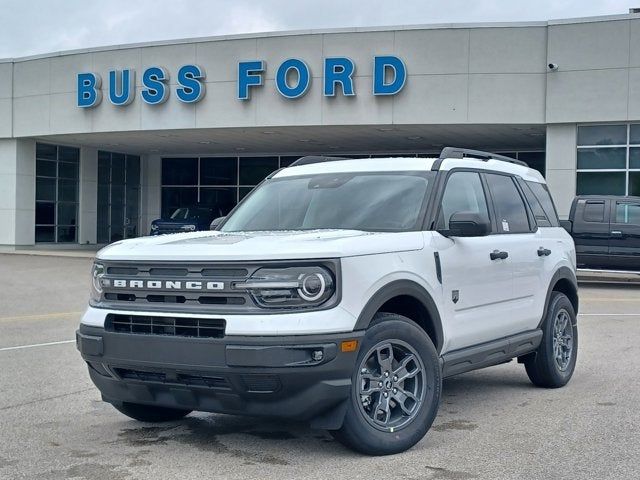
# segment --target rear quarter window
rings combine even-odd
[[[556,209],[551,196],[545,183],[544,184],[531,181],[524,181],[544,212],[548,225],[544,225],[538,222],[538,226],[544,226],[559,227],[560,225]],[[528,194],[527,189],[523,189],[527,198],[528,200]],[[537,214],[535,213],[537,219]]]

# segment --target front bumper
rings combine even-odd
[[[104,328],[81,325],[76,334],[77,346],[88,366],[91,379],[101,392],[104,400],[114,404],[127,402],[201,411],[235,414],[282,417],[309,422],[317,428],[335,429],[341,426],[358,351],[341,352],[341,341],[360,339],[365,332],[276,337],[227,336],[223,338],[197,338],[108,332]]]

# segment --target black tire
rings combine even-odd
[[[155,423],[178,420],[191,413],[191,410],[186,410],[164,407],[131,403],[124,402],[119,405],[113,405],[116,409],[125,415],[133,419],[144,422]]]
[[[527,357],[524,362],[528,377],[534,385],[545,388],[558,388],[566,385],[571,378],[575,369],[578,346],[578,334],[576,314],[572,304],[565,294],[553,291],[551,296],[546,316],[542,324],[543,335],[541,343],[536,352]],[[565,311],[571,323],[570,332],[572,334],[570,354],[565,352],[566,364],[561,368],[562,360],[557,360],[554,350],[554,329],[557,317]]]
[[[400,453],[410,448],[422,439],[431,426],[437,414],[442,387],[442,378],[439,357],[431,339],[416,323],[405,317],[395,314],[377,313],[362,340],[355,371],[352,377],[352,387],[344,422],[340,430],[330,432],[339,442],[356,451],[370,455],[386,455]],[[404,360],[411,356],[417,361],[413,365],[423,367],[420,372],[404,381],[396,384],[396,370],[391,368],[393,383],[398,389],[392,388],[393,393],[399,395],[404,394],[405,390],[412,389],[417,393],[420,384],[420,402],[415,402],[408,397],[412,407],[404,420],[402,416],[404,411],[395,400],[385,381],[385,386],[377,393],[369,395],[369,412],[376,409],[384,390],[389,398],[387,405],[395,402],[395,407],[387,406],[387,412],[392,407],[397,422],[407,422],[397,427],[382,427],[368,414],[360,393],[362,382],[361,373],[374,374],[363,367],[368,359],[379,358],[376,348],[383,349],[385,345],[396,345],[400,349],[406,348]],[[395,356],[391,362],[396,369],[401,367]],[[388,415],[384,417],[391,423],[392,415]],[[382,366],[378,374],[383,375]],[[370,384],[382,385],[376,381]]]

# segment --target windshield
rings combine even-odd
[[[285,178],[268,180],[249,195],[226,221],[221,230],[226,232],[239,231],[309,230],[318,229],[349,229],[369,231],[404,231],[416,228],[432,176],[431,172],[375,172],[371,173],[339,173]]]
[[[174,211],[170,218],[173,220],[197,220],[201,218],[206,219],[210,214],[209,210],[205,208],[193,207],[181,207]]]

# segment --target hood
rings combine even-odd
[[[421,232],[404,232],[392,233],[349,230],[317,230],[315,231],[245,232],[229,233],[210,231],[162,235],[125,240],[114,243],[99,251],[95,258],[104,260],[179,261],[244,261],[334,258],[423,249],[424,242]]]

